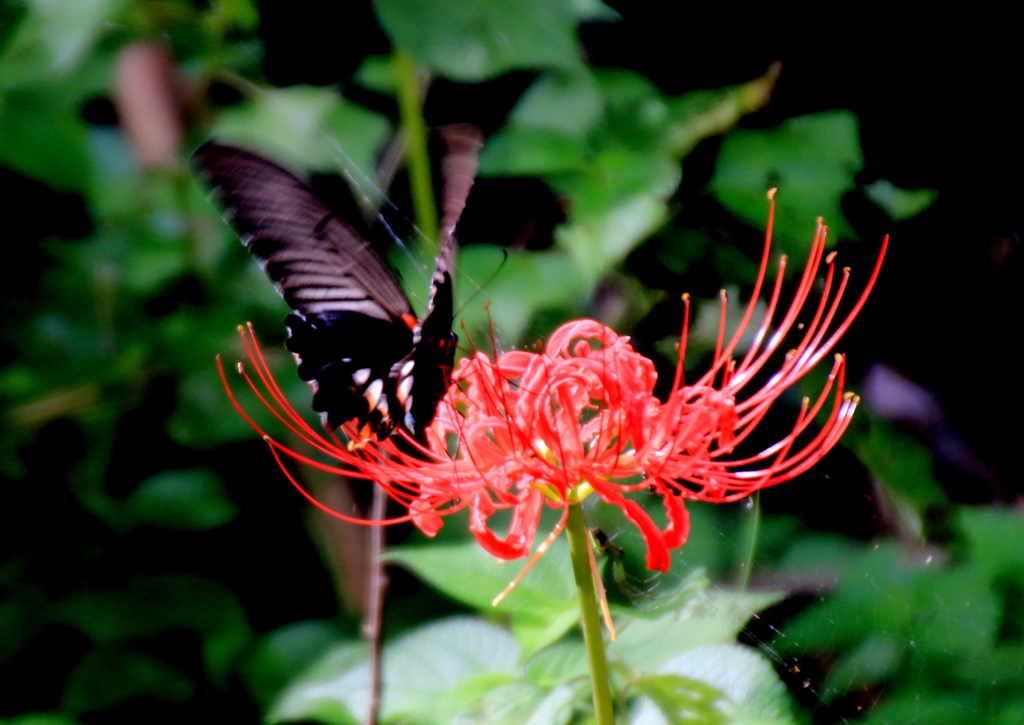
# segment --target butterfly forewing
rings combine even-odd
[[[385,263],[367,240],[342,219],[306,184],[278,165],[251,152],[221,144],[206,143],[197,150],[193,162],[212,186],[227,210],[229,220],[251,252],[258,258],[290,307],[304,314],[356,312],[384,320],[412,315],[409,303]]]

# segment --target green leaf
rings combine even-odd
[[[1024,698],[1020,698],[1013,702],[1007,703],[993,725],[1016,725],[1021,722],[1024,722]]]
[[[75,103],[64,94],[25,89],[0,93],[0,162],[26,175],[40,180],[59,190],[82,190],[87,186],[91,176],[92,163],[87,150],[87,129],[79,114]]]
[[[238,512],[232,500],[227,496],[219,476],[209,469],[190,469],[162,472],[142,482],[126,502],[126,511],[129,517],[138,523],[172,529],[201,530],[219,527],[234,519]]]
[[[741,115],[764,105],[775,79],[772,74],[735,88],[670,98],[664,97],[647,77],[629,71],[605,70],[593,73],[552,73],[540,76],[515,107],[507,126],[489,140],[481,156],[481,175],[544,175],[554,190],[570,202],[570,220],[556,231],[557,245],[571,256],[572,273],[563,276],[561,284],[545,284],[540,294],[550,297],[555,290],[563,289],[559,305],[587,296],[595,283],[665,221],[669,213],[667,202],[676,190],[682,174],[678,162],[701,139],[729,128]],[[533,313],[549,305],[528,303],[535,298],[519,289],[530,276],[525,270],[504,270],[503,275],[516,289],[517,332]],[[504,307],[495,303],[492,309],[496,312]]]
[[[566,68],[575,69],[581,66],[576,31],[578,12],[573,3],[566,0],[520,0],[511,4],[500,0],[478,0],[469,4],[458,0],[375,0],[374,5],[378,17],[396,46],[437,74],[462,82],[479,82],[516,69]]]
[[[246,658],[243,668],[244,676],[250,690],[261,704],[266,704],[269,699],[275,696],[285,684],[315,662],[319,661],[334,647],[342,643],[340,632],[332,622],[319,620],[305,620],[288,624],[266,635]]]
[[[773,90],[778,71],[774,65],[764,76],[740,85],[722,89],[694,91],[683,95],[667,99],[668,137],[671,149],[679,156],[685,156],[700,140],[728,131],[742,116],[760,109],[767,103]]]
[[[382,719],[404,721],[414,718],[434,722],[449,722],[445,718],[461,707],[470,691],[476,697],[513,677],[520,655],[519,647],[504,629],[471,617],[453,617],[431,623],[408,632],[383,649],[383,680]],[[364,722],[368,699],[369,673],[364,646],[342,645],[331,651],[323,660],[287,688],[268,716],[268,722],[315,719],[334,725],[347,725],[352,722]]]
[[[191,696],[195,687],[187,677],[161,660],[146,654],[110,645],[90,652],[77,665],[69,677],[62,696],[62,706],[71,712],[82,713],[105,709],[134,697],[152,697],[168,702],[183,702]]]
[[[910,564],[897,546],[887,543],[870,548],[849,568],[839,589],[827,599],[812,606],[787,626],[784,637],[776,640],[775,645],[784,653],[805,652],[809,650],[847,650],[857,647],[867,632],[902,639],[916,614],[914,588],[921,569]]]
[[[520,658],[520,648],[505,629],[472,617],[452,617],[413,630],[385,650],[384,661],[384,692],[382,711],[386,717],[405,716],[410,717],[438,706],[447,691],[464,684],[467,680],[485,675],[514,675]]]
[[[795,539],[791,530],[784,528],[785,543],[790,545],[784,557],[776,569],[784,578],[786,575],[814,577],[823,581],[834,580],[839,574],[844,572],[861,557],[861,548],[857,543],[848,538],[835,534],[809,534]],[[764,543],[764,535],[760,539]]]
[[[0,720],[0,725],[80,725],[78,721],[63,714],[49,713],[35,713],[17,716],[12,719]]]
[[[575,135],[560,129],[514,126],[505,129],[488,139],[480,157],[480,177],[517,176],[536,176],[572,172],[584,164],[588,149],[584,141]]]
[[[249,642],[250,630],[245,614],[234,595],[220,583],[197,577],[182,575],[140,576],[123,588],[79,592],[59,605],[58,619],[78,628],[95,641],[102,643],[115,643],[137,638],[155,637],[173,630],[197,631],[201,638],[203,659],[210,677],[216,682],[223,682],[233,661]]]
[[[590,73],[583,70],[573,73],[556,72],[541,74],[519,99],[509,118],[509,126],[516,128],[541,128],[558,131],[568,136],[583,138],[599,120],[603,111],[604,103],[594,76]]]
[[[571,600],[559,605],[554,605],[548,608],[538,607],[534,609],[513,612],[511,624],[513,634],[523,650],[525,656],[538,651],[559,639],[570,629],[578,624],[580,615],[576,600]]]
[[[954,670],[955,675],[959,681],[967,683],[971,689],[989,688],[994,686],[1024,692],[1024,644],[1005,644],[997,644],[992,650],[979,657],[964,658],[959,661]]]
[[[221,0],[209,8],[208,14],[205,19],[207,26],[218,29],[231,26],[246,31],[256,31],[260,23],[259,11],[254,0]]]
[[[318,663],[296,677],[280,695],[267,713],[266,722],[271,723],[312,720],[330,725],[355,725],[365,721],[352,713],[365,713],[367,706],[369,679],[366,645],[362,641],[337,644],[329,650]]]
[[[624,659],[634,668],[649,673],[681,653],[708,646],[732,643],[746,622],[757,612],[780,600],[783,595],[774,593],[758,594],[712,591],[699,594],[680,609],[670,611],[657,619],[635,618],[622,628],[616,640],[609,645],[608,652]]]
[[[929,569],[919,578],[915,600],[915,617],[907,635],[917,651],[941,656],[978,657],[995,646],[1002,609],[990,585],[990,580],[983,568],[971,566],[965,566],[947,570]]]
[[[966,508],[960,509],[960,523],[970,543],[971,559],[976,565],[985,569],[991,577],[1013,577],[1024,586],[1024,521],[1018,513],[1012,510],[978,507]]]
[[[570,721],[577,706],[577,689],[564,685],[558,686],[548,689],[525,683],[509,683],[491,690],[483,697],[478,706],[479,710],[475,715],[463,715],[458,722],[463,723],[478,723],[482,725],[564,725]]]
[[[664,721],[671,725],[720,725],[725,723],[725,717],[715,706],[725,696],[720,690],[697,680],[677,675],[654,675],[636,680],[632,685],[633,689],[646,697],[660,712]],[[648,703],[644,703],[631,721],[631,725],[645,725],[654,719]]]
[[[719,691],[725,696],[718,701],[719,708],[730,722],[788,725],[793,722],[792,705],[788,691],[768,660],[755,650],[735,644],[722,644],[695,648],[673,659],[660,668],[660,673],[675,675],[698,681]]]
[[[868,436],[855,438],[858,455],[867,467],[889,488],[907,498],[918,511],[923,511],[926,506],[946,503],[947,498],[940,484],[935,480],[932,467],[932,454],[926,447],[893,425],[881,420],[869,419]]]
[[[489,607],[492,599],[503,590],[525,564],[525,559],[499,563],[473,540],[461,544],[399,548],[389,551],[384,560],[401,564],[450,597],[481,609]],[[498,606],[498,611],[517,611],[567,601],[575,595],[575,587],[566,545],[560,540],[556,540],[547,553],[539,559],[527,575]]]
[[[573,10],[580,21],[589,22],[613,22],[621,20],[621,16],[617,11],[601,2],[601,0],[569,0],[569,4],[572,6]]]
[[[559,185],[574,200],[574,212],[570,222],[556,230],[556,243],[572,255],[578,273],[590,286],[596,283],[612,265],[622,260],[634,247],[662,224],[667,217],[665,201],[677,187],[682,175],[678,165],[667,159],[610,151],[600,155],[586,176],[580,175]]]
[[[888,725],[898,723],[926,723],[930,725],[988,725],[995,721],[983,715],[979,718],[979,703],[976,693],[955,693],[923,692],[912,690],[906,690],[900,693],[887,697],[869,717],[862,721],[866,725]]]
[[[577,639],[568,638],[544,649],[533,656],[525,663],[523,673],[527,681],[543,686],[553,686],[574,679],[585,678],[589,671],[587,656],[583,643]]]
[[[848,111],[833,111],[789,119],[772,130],[735,130],[723,140],[711,186],[718,201],[730,211],[757,228],[764,228],[768,206],[765,197],[768,188],[777,187],[775,235],[783,249],[800,250],[809,248],[813,238],[816,217],[823,216],[835,237],[856,238],[856,234],[842,213],[841,200],[844,194],[855,188],[855,176],[863,166],[856,115]]]
[[[654,82],[640,73],[619,69],[595,69],[593,73],[603,102],[604,114],[601,125],[591,139],[596,146],[603,149],[624,148],[633,152],[648,153],[663,148],[663,135],[668,119],[667,97],[663,96]]]
[[[900,665],[904,650],[904,645],[891,637],[879,636],[870,636],[858,646],[848,653],[843,654],[828,674],[825,684],[825,694],[827,698],[880,684],[895,673]]]
[[[385,55],[369,55],[364,58],[353,78],[356,83],[368,89],[381,94],[396,95],[397,82],[395,72],[395,64],[391,56]]]
[[[604,122],[589,136],[593,147],[586,164],[575,173],[552,178],[552,186],[571,198],[571,220],[556,232],[557,243],[571,253],[589,284],[595,283],[665,221],[669,211],[667,203],[678,187],[681,177],[679,162],[701,139],[729,129],[742,115],[758,108],[766,101],[775,78],[772,74],[735,88],[715,93],[704,92],[675,98],[663,97],[649,80],[638,74],[622,71],[606,71],[596,75],[605,106]]]
[[[125,3],[125,0],[79,0],[69,3],[59,0],[28,0],[27,10],[14,37],[7,45],[0,59],[0,90],[37,83],[46,79],[70,75],[87,55],[104,28]]]
[[[549,551],[541,557],[526,576],[495,609],[512,615],[513,629],[517,640],[526,652],[534,652],[556,640],[578,621],[575,586],[566,546],[562,540],[556,540]],[[491,609],[491,602],[515,577],[525,564],[525,559],[499,564],[473,540],[462,544],[401,548],[388,553],[385,560],[402,564],[433,586],[452,598],[484,611]]]
[[[905,190],[895,186],[889,180],[881,179],[864,187],[865,194],[888,214],[893,221],[898,222],[912,218],[924,211],[934,202],[938,195],[938,191],[934,189]]]

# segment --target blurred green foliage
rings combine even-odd
[[[309,397],[281,348],[283,304],[183,166],[190,147],[212,135],[246,144],[305,172],[342,172],[375,205],[382,201],[376,163],[395,132],[395,113],[352,100],[362,93],[394,94],[390,59],[370,55],[341,88],[306,85],[273,88],[263,75],[257,3],[119,0],[28,0],[0,4],[0,167],[47,204],[6,241],[33,259],[14,270],[3,306],[0,467],[5,489],[0,596],[0,723],[51,725],[213,717],[231,721],[356,723],[365,715],[369,664],[352,616],[338,611],[329,583],[344,576],[303,537],[328,550],[333,542],[303,517],[259,441],[231,407],[216,373],[214,355],[238,356],[235,326],[251,319],[288,394],[301,409]],[[615,508],[589,507],[586,514],[605,542],[604,577],[620,634],[609,649],[622,723],[794,723],[842,699],[863,699],[866,722],[1018,723],[1024,718],[1024,524],[1016,513],[953,507],[936,481],[928,453],[912,436],[873,420],[857,424],[846,443],[874,479],[876,499],[891,507],[896,536],[875,542],[812,531],[791,516],[767,516],[755,545],[754,579],[767,593],[741,592],[731,585],[744,565],[746,510],[693,506],[693,536],[665,576],[645,571],[642,539]],[[542,250],[475,243],[461,250],[459,284],[467,330],[484,340],[485,299],[502,343],[530,342],[567,317],[600,314],[620,327],[644,318],[666,295],[643,285],[623,262],[638,249],[674,276],[709,268],[736,285],[748,285],[757,269],[740,237],[763,224],[766,188],[780,187],[777,235],[785,249],[807,247],[817,215],[824,215],[839,239],[857,236],[841,205],[864,167],[855,115],[843,110],[791,118],[775,128],[730,128],[768,102],[778,69],[734,87],[669,95],[634,70],[591,67],[579,52],[578,23],[611,20],[616,14],[596,1],[460,2],[377,0],[374,12],[391,42],[440,80],[472,85],[528,72],[528,84],[481,152],[482,179],[537,178],[567,211]],[[459,520],[449,520],[444,541],[399,547],[388,558],[426,583],[398,611],[384,651],[383,723],[584,723],[590,699],[567,559],[558,542],[499,607],[489,605],[522,564],[498,564],[458,536]],[[158,36],[177,82],[175,112],[184,132],[174,164],[140,165],[138,140],[125,133],[127,104],[116,80],[126,47]],[[725,133],[705,196],[736,217],[725,230],[678,222],[681,161],[702,141]],[[755,636],[757,614],[822,578],[837,586],[775,635]],[[921,213],[936,196],[875,180],[862,191],[895,221]],[[717,319],[717,299],[698,300],[691,354],[714,347],[701,316]],[[89,118],[89,107],[120,102],[121,125]],[[439,606],[464,613],[434,618]]]
[[[818,694],[826,701],[885,686],[885,697],[876,711],[867,717],[866,722],[1012,723],[1024,712],[1024,625],[1020,610],[1024,586],[1024,522],[1012,512],[965,508],[959,513],[962,536],[948,553],[930,548],[907,550],[886,542],[864,551],[852,562],[836,592],[799,616],[774,643],[781,655],[800,661],[829,660],[829,672]]]

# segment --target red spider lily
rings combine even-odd
[[[443,515],[469,507],[470,529],[482,547],[501,560],[529,555],[544,505],[564,510],[592,493],[621,508],[647,541],[647,566],[664,572],[670,565],[669,549],[683,545],[690,529],[684,499],[729,503],[803,473],[818,462],[837,442],[851,420],[859,399],[844,390],[845,358],[835,354],[825,386],[814,400],[805,398],[789,433],[773,445],[753,454],[736,454],[778,398],[828,355],[864,304],[878,276],[887,244],[886,238],[868,283],[851,310],[837,322],[837,312],[848,283],[849,269],[836,273],[832,254],[825,256],[826,227],[819,221],[808,260],[789,305],[778,321],[786,258],[781,259],[762,321],[741,360],[733,355],[752,318],[766,280],[774,209],[772,204],[759,274],[747,310],[730,340],[725,340],[725,295],[722,299],[720,331],[711,368],[693,383],[685,384],[683,369],[689,314],[688,297],[677,366],[670,392],[664,402],[653,394],[657,375],[652,362],[632,349],[629,339],[590,319],[568,323],[554,331],[542,352],[511,351],[492,359],[481,352],[462,360],[423,443],[401,433],[405,445],[397,445],[395,438],[354,448],[308,425],[286,400],[270,374],[251,329],[242,331],[247,353],[256,370],[255,379],[238,366],[257,395],[294,434],[339,465],[329,465],[295,452],[264,434],[279,465],[283,456],[346,476],[376,481],[409,512],[404,516],[377,523],[411,521],[430,536],[440,530]],[[761,389],[748,390],[755,377],[772,361],[810,299],[822,263],[825,277],[795,347],[784,354],[780,367]],[[667,515],[667,526],[661,530],[642,507],[626,494],[649,490],[661,496]],[[503,537],[488,525],[492,513],[511,508],[511,522]],[[339,518],[361,521],[330,510],[311,497],[282,465],[290,481],[315,505]],[[826,406],[830,412],[813,436],[810,424]],[[563,519],[537,551],[543,552],[565,524]]]

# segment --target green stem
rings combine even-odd
[[[583,517],[582,508],[579,504],[569,506],[568,522],[566,527],[575,579],[580,601],[581,621],[591,674],[594,707],[597,725],[614,725],[614,718],[598,606],[595,584],[589,561],[587,548],[590,544]]]
[[[760,490],[756,490],[752,495],[751,500],[751,515],[748,526],[747,537],[747,542],[745,559],[742,565],[740,581],[740,591],[745,592],[749,582],[751,572],[759,534],[761,512],[759,502]]]
[[[438,222],[433,190],[427,144],[427,131],[421,105],[421,82],[415,62],[409,55],[398,50],[394,56],[394,65],[398,81],[398,97],[401,125],[406,139],[411,192],[416,223],[421,232],[434,244],[438,244]]]

